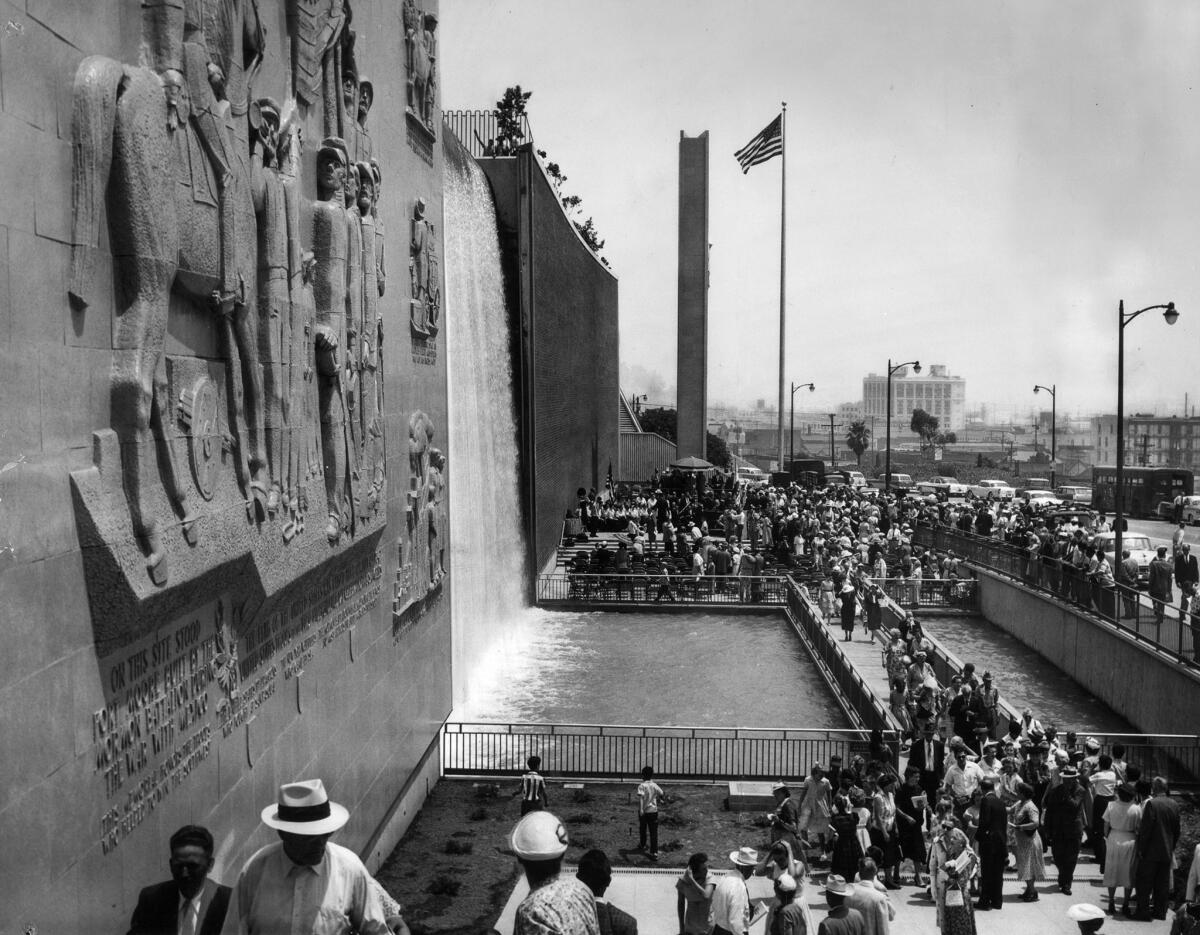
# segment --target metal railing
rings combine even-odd
[[[820,609],[795,586],[791,585],[787,591],[789,617],[797,628],[830,686],[866,729],[880,729],[887,735],[895,735],[900,726],[888,709],[882,698],[872,691],[856,667],[847,658],[831,630],[823,623]]]
[[[869,736],[867,731],[775,728],[770,729],[600,725],[445,723],[441,734],[442,768],[445,775],[515,775],[523,771],[529,755],[541,756],[543,774],[556,777],[633,778],[648,764],[654,765],[656,779],[713,781],[804,777],[815,762],[828,765],[831,754],[840,754],[847,763],[852,755],[867,752]]]
[[[514,154],[511,148],[506,151],[495,143],[500,134],[496,112],[489,110],[457,110],[443,112],[443,119],[445,123],[459,140],[476,159],[497,156],[510,156]],[[532,143],[533,139],[527,116],[521,116],[521,143]]]
[[[953,549],[957,555],[996,572],[1021,581],[1028,586],[1072,605],[1076,610],[1123,632],[1186,665],[1200,666],[1200,618],[1181,614],[1178,607],[1152,598],[1137,589],[1121,585],[1101,588],[1073,566],[1056,558],[1029,555],[1027,551],[1013,545],[942,527],[918,526],[914,532],[914,541],[940,550]]]
[[[975,579],[956,578],[947,579],[935,578],[908,579],[902,578],[866,579],[883,588],[885,595],[900,606],[912,609],[947,608],[970,611],[978,611],[978,598],[977,583]]]
[[[575,602],[598,603],[677,603],[701,605],[781,605],[786,603],[787,578],[777,576],[696,576],[620,573],[601,574],[568,572],[560,574],[538,575],[536,597],[538,604]]]

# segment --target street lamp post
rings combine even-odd
[[[890,493],[891,470],[890,453],[890,445],[892,410],[892,378],[895,372],[903,368],[911,365],[915,373],[919,374],[921,369],[919,361],[912,361],[893,365],[889,358],[888,363],[886,387],[886,396],[887,404],[885,416],[886,424],[885,461],[885,494]]]
[[[1045,390],[1051,395],[1052,401],[1051,444],[1051,476],[1050,481],[1052,491],[1055,487],[1056,476],[1055,472],[1056,458],[1056,385],[1052,385],[1048,387],[1043,385],[1035,385],[1032,391],[1036,394],[1041,390]],[[1036,446],[1036,427],[1035,429],[1035,448]],[[1119,562],[1119,555],[1117,559]]]
[[[1124,330],[1126,325],[1144,312],[1154,310],[1163,310],[1163,316],[1168,325],[1172,325],[1177,321],[1179,314],[1173,302],[1149,306],[1127,314],[1124,310],[1124,302],[1120,299],[1118,313],[1118,364],[1117,387],[1116,444],[1116,488],[1114,494],[1114,560],[1120,562],[1123,548],[1123,506],[1124,460],[1123,439],[1124,429],[1123,422]]]
[[[816,390],[814,383],[791,383],[791,396],[790,415],[789,438],[789,461],[788,470],[790,471],[791,465],[791,461],[794,461],[794,395],[797,390],[806,387],[812,392]]]

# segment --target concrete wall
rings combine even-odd
[[[1200,720],[1200,673],[1159,655],[1152,648],[1049,597],[1016,584],[976,566],[982,612],[987,619],[1045,657],[1146,734],[1195,734]]]
[[[103,216],[95,288],[89,308],[74,311],[67,298],[72,212],[72,79],[83,57],[98,54],[137,64],[142,30],[139,5],[126,0],[8,3],[0,49],[0,175],[7,195],[0,203],[0,476],[0,837],[0,932],[124,931],[140,887],[167,878],[167,838],[182,823],[205,823],[217,838],[216,878],[231,883],[246,855],[273,837],[258,820],[282,781],[318,776],[353,816],[336,840],[365,854],[373,842],[393,840],[427,789],[421,765],[450,706],[450,601],[421,578],[417,543],[429,501],[409,459],[409,418],[420,409],[444,433],[446,372],[435,341],[415,342],[410,332],[409,233],[414,201],[425,199],[428,217],[441,231],[441,150],[406,119],[401,3],[363,0],[353,3],[359,74],[374,77],[375,103],[368,123],[384,177],[379,216],[386,222],[391,279],[381,303],[387,488],[382,511],[354,542],[326,543],[322,491],[314,488],[306,528],[285,547],[279,542],[283,516],[250,520],[223,455],[233,511],[204,515],[198,552],[217,555],[205,588],[188,590],[187,562],[173,563],[190,548],[171,524],[172,578],[158,587],[142,574],[132,586],[138,607],[161,597],[162,615],[109,620],[106,583],[89,576],[95,549],[112,546],[115,563],[142,564],[142,544],[129,534],[119,541],[87,540],[69,474],[94,468],[93,432],[108,429],[121,414],[110,393],[118,300]],[[292,27],[284,0],[257,0],[268,43],[250,96],[291,97]],[[215,317],[174,297],[167,326],[169,364],[222,364]],[[303,115],[302,196],[315,199],[315,151],[324,131],[319,103]],[[272,550],[301,554],[303,573],[257,560]],[[236,697],[215,678],[235,650],[240,667]],[[118,457],[114,495],[123,501]],[[419,0],[423,9],[436,13],[436,0]]]
[[[615,480],[619,468],[618,381],[619,348],[617,279],[580,239],[531,147],[523,147],[512,157],[480,160],[494,191],[507,279],[516,285],[515,306],[519,311],[516,334],[517,403],[522,452],[523,499],[526,510],[532,568],[543,568],[557,547],[566,509],[574,505],[578,486],[602,488],[611,464]]]
[[[692,456],[706,459],[707,405],[707,325],[709,268],[708,135],[706,131],[695,137],[686,137],[681,131],[679,147],[678,270],[677,379],[677,453],[680,458]]]

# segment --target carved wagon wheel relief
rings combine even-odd
[[[189,441],[189,456],[193,474],[198,491],[205,500],[213,499],[224,440],[220,422],[220,401],[216,386],[206,375],[196,380],[192,388],[183,390],[180,397],[179,408],[180,420],[188,431]]]

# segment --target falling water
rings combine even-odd
[[[496,215],[490,188],[481,169],[447,133],[444,183],[446,318],[449,370],[448,402],[450,450],[451,594],[453,621],[454,704],[463,702],[470,686],[486,669],[492,652],[521,639],[526,611],[524,583],[525,544],[519,503],[517,434],[515,425],[508,324]]]

